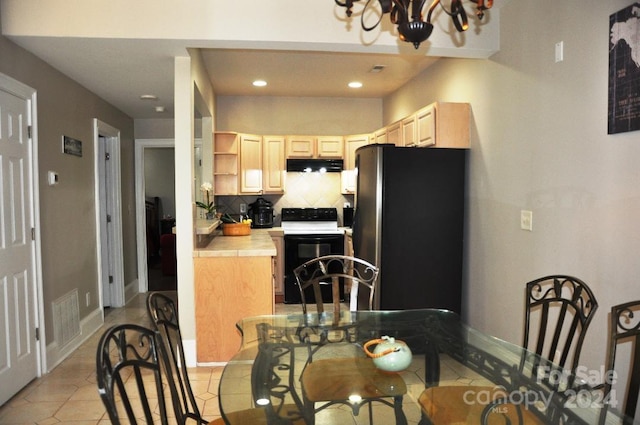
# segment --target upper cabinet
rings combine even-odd
[[[415,115],[416,139],[416,146],[420,147],[424,147],[436,145],[436,108],[435,103],[419,110]]]
[[[437,102],[422,108],[412,115],[402,120],[402,137],[404,146],[455,148],[469,148],[470,144],[469,136],[470,110],[469,103],[449,103]]]
[[[344,137],[344,155],[343,170],[341,174],[341,178],[342,194],[351,194],[355,192],[356,186],[355,159],[355,152],[357,149],[370,143],[370,134],[362,134],[360,135],[352,135]],[[375,143],[375,135],[371,138]]]
[[[230,132],[216,132],[214,139],[214,195],[261,194],[265,193],[276,194],[284,193],[285,169],[285,136],[263,136]]]
[[[259,194],[262,193],[262,137],[256,135],[240,134],[240,192],[244,194],[253,193]]]
[[[378,144],[387,143],[387,127],[383,127],[383,128],[376,130],[371,136],[371,143]],[[347,148],[345,141],[345,153]]]
[[[332,158],[339,159],[343,158],[343,145],[344,141],[342,136],[318,136],[316,139],[316,144],[317,150],[316,152],[317,158]]]
[[[262,169],[263,177],[263,193],[274,194],[280,194],[284,193],[285,187],[285,174],[286,170],[285,147],[285,136],[263,136],[263,165]]]
[[[355,169],[355,152],[357,149],[370,143],[370,136],[367,134],[362,134],[356,135],[345,136],[344,141],[344,157],[343,168],[346,170],[351,170]]]
[[[343,136],[286,136],[286,158],[342,158],[343,152]]]
[[[355,163],[355,150],[369,143],[387,143],[403,146],[445,148],[470,148],[470,105],[466,103],[455,103],[437,102],[426,106],[407,117],[369,134],[363,134],[344,136],[318,136],[300,135],[281,136],[261,136],[231,132],[216,132],[214,140],[214,187],[216,195],[261,194],[283,194],[285,190],[286,158],[313,158],[344,159],[344,169],[342,173],[342,192],[346,194],[354,193],[356,184]]]
[[[239,135],[234,132],[215,132],[214,137],[213,169],[214,179],[213,186],[215,195],[238,195],[239,150]]]
[[[402,133],[402,121],[397,121],[386,128],[386,139],[385,143],[391,143],[397,146],[403,146]]]

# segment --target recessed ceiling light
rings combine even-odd
[[[144,94],[140,96],[141,101],[142,100],[156,100],[159,98],[155,95],[151,94]]]
[[[254,86],[259,87],[263,87],[267,85],[267,82],[263,80],[255,80],[253,83]]]
[[[360,82],[358,81],[351,81],[353,82],[349,82],[348,85],[351,88],[360,88],[364,85]]]

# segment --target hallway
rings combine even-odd
[[[0,425],[17,424],[36,424],[40,425],[63,424],[84,425],[111,424],[97,390],[95,374],[95,358],[98,341],[104,330],[113,325],[123,323],[136,323],[149,327],[151,323],[148,317],[145,303],[147,294],[139,294],[123,308],[109,309],[105,317],[105,322],[101,330],[95,333],[70,356],[48,374],[32,382],[4,405],[0,407]],[[191,382],[195,395],[201,402],[200,407],[205,418],[212,420],[219,417],[219,411],[217,395],[219,378],[222,372],[223,367],[197,367],[190,371]]]

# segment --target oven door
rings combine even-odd
[[[292,235],[285,234],[284,239],[285,260],[284,265],[285,270],[284,289],[284,303],[301,303],[301,298],[293,270],[307,261],[320,256],[335,254],[344,254],[344,235],[340,234]],[[331,285],[321,287],[323,302],[332,303]],[[307,288],[305,295],[306,303],[315,303],[315,298],[312,288]],[[340,299],[344,300],[343,285],[340,285]]]

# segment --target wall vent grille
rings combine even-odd
[[[80,334],[79,311],[79,301],[77,288],[59,298],[53,301],[53,313],[54,333],[55,339],[59,348],[63,347]]]

